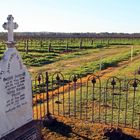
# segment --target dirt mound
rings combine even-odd
[[[112,128],[105,128],[104,131],[104,137],[105,135],[108,139],[109,137],[109,140],[139,140],[139,139],[128,134],[123,133],[122,129],[118,128],[110,127]]]

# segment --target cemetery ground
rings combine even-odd
[[[87,77],[92,73],[97,74],[102,78],[111,76],[128,77],[134,77],[134,74],[140,65],[139,63],[140,55],[140,45],[133,45],[134,47],[133,54],[133,58],[131,62],[131,45],[127,44],[126,45],[122,45],[109,45],[111,46],[102,45],[102,47],[97,48],[99,47],[85,49],[85,48],[72,51],[68,52],[61,52],[63,53],[57,52],[57,53],[52,51],[50,52],[46,51],[47,47],[42,49],[35,49],[35,47],[30,47],[27,54],[23,48],[17,48],[21,54],[25,64],[28,65],[28,69],[32,76],[33,81],[36,74],[41,72],[43,73],[48,72],[50,77],[54,73],[59,71],[67,78],[73,73],[81,75],[82,81],[86,81]],[[52,126],[48,126],[44,129],[42,131],[45,139],[49,140],[60,139],[88,139],[110,139],[104,136],[104,131],[106,127],[111,128],[103,124],[95,123],[91,123],[84,121],[72,118],[59,116],[55,116],[57,120],[56,124]],[[122,128],[124,136],[123,139],[140,139],[139,131],[132,129],[126,128]],[[111,138],[111,134],[108,136]],[[3,53],[3,50],[0,51]],[[63,47],[65,46],[60,46]]]
[[[93,123],[82,121],[78,119],[70,118],[69,117],[55,116],[57,117],[57,121],[54,126],[49,126],[49,125],[44,129],[43,130],[44,139],[47,140],[73,140],[71,139],[76,140],[139,140],[140,138],[140,136],[139,131],[128,128],[121,128],[119,129],[115,126],[112,127],[112,126],[99,123]],[[110,134],[106,134],[107,130],[110,130]],[[118,129],[116,135],[113,131],[116,131],[114,130]],[[121,139],[120,136],[120,135],[122,135]]]
[[[33,75],[38,72],[45,72],[46,70],[51,74],[57,71],[61,71],[66,77],[72,73],[78,73],[82,74],[82,81],[86,80],[88,75],[92,73],[93,73],[93,68],[95,69],[94,73],[98,74],[102,77],[117,76],[122,76],[124,77],[129,75],[130,77],[134,77],[135,69],[136,71],[139,66],[139,57],[140,59],[139,51],[139,47],[138,45],[134,47],[133,61],[131,63],[130,56],[131,58],[130,51],[130,46],[116,46],[114,47],[91,50],[87,50],[65,54],[61,54],[62,60],[57,61],[53,63],[39,67],[30,67],[29,70]],[[109,127],[101,124],[94,124],[83,121],[83,122],[75,119],[64,117],[57,116],[58,121],[56,125],[52,127],[51,126],[44,129],[43,134],[45,135],[44,138],[52,140],[55,139],[106,139],[108,138],[104,136],[104,128]],[[139,131],[137,131],[129,129],[123,129],[123,131],[126,137],[125,140],[129,137],[133,139],[140,138]],[[99,71],[100,66],[99,65],[100,61],[102,61],[102,71]],[[66,60],[62,58],[67,56]],[[102,54],[102,60],[99,59]]]
[[[69,118],[67,117],[63,117],[57,116],[57,118],[58,122],[56,126],[52,127],[51,126],[45,129],[44,128],[43,134],[45,135],[44,138],[47,139],[53,140],[54,139],[76,139],[93,139],[98,140],[105,139],[109,139],[108,137],[104,136],[104,132],[105,128],[111,128],[110,124],[109,126],[103,124],[95,123],[90,123],[76,119]],[[96,74],[99,74],[102,78],[112,76],[123,75],[133,77],[134,75],[135,68],[139,66],[139,62],[140,56],[138,55],[133,58],[133,62],[130,62],[130,59],[124,60],[116,64],[118,65],[114,67],[111,67],[111,66],[99,72],[96,72]],[[122,129],[124,137],[123,139],[140,139],[140,136],[139,131],[134,130],[132,129],[124,128]],[[87,76],[82,78],[82,81],[86,81],[88,74]],[[63,68],[57,67],[58,68],[63,69],[65,65],[64,61],[62,64]],[[56,65],[58,66],[60,63],[58,64],[50,64],[52,67]],[[110,134],[110,139],[112,139],[111,135]],[[48,66],[48,70],[49,68],[51,66]],[[113,140],[114,140],[114,136],[113,135]],[[87,59],[89,58],[87,57],[86,57]],[[71,61],[69,60],[68,60],[69,62]],[[43,67],[42,71],[44,69]],[[77,66],[79,63],[76,65]],[[64,62],[64,66],[63,64]]]
[[[43,72],[48,71],[50,74],[55,72],[58,71],[59,71],[66,75],[70,75],[71,73],[82,74],[83,76],[89,74],[94,72],[92,71],[99,71],[100,69],[100,63],[102,68],[102,70],[103,70],[109,67],[117,67],[118,63],[122,62],[123,61],[128,61],[128,63],[135,63],[130,61],[131,56],[130,49],[131,46],[115,46],[111,47],[108,47],[100,49],[94,49],[82,50],[78,52],[67,53],[65,54],[60,54],[58,60],[52,63],[43,65],[38,67],[33,66],[29,66],[29,70],[33,75],[38,72]],[[139,55],[140,51],[140,47],[138,45],[134,47],[133,56],[133,60],[135,60]],[[134,70],[134,68],[130,68],[133,70]]]

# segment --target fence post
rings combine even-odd
[[[134,122],[135,108],[135,103],[136,93],[136,89],[138,85],[137,86],[137,82],[135,78],[134,81],[132,85],[133,87],[133,94],[134,92],[133,97],[133,106],[132,119],[132,129],[134,126]]]
[[[76,86],[77,78],[75,74],[73,78],[74,86],[74,116],[76,119]]]
[[[52,125],[56,120],[56,118],[54,118],[51,114],[49,110],[49,99],[48,86],[49,79],[48,74],[48,72],[46,72],[46,93],[47,107],[47,115],[46,113],[45,117],[43,121],[43,125],[47,127],[48,125]]]
[[[48,87],[48,72],[46,72],[46,94],[47,106],[47,117],[50,113],[49,110],[49,100]]]
[[[27,38],[26,43],[26,47],[25,45],[26,49],[26,54],[28,54],[29,46],[29,42]]]
[[[79,47],[79,49],[82,49],[83,44],[82,39],[81,39]]]
[[[66,48],[66,52],[68,52],[68,49],[69,45],[67,41]]]
[[[51,43],[50,41],[48,48],[48,52],[52,51],[51,50],[51,46],[52,48]]]

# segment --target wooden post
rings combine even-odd
[[[52,51],[51,50],[51,43],[50,41],[48,48],[48,52]]]
[[[102,55],[100,55],[100,72],[102,69]]]
[[[91,45],[93,45],[93,38],[91,41]]]
[[[40,47],[42,48],[43,47],[43,43],[41,39],[40,41]]]
[[[28,54],[29,42],[30,41],[26,40],[26,54]]]
[[[81,38],[79,49],[82,49],[82,40]]]
[[[132,45],[131,48],[131,63],[133,59],[133,51],[134,47]]]
[[[66,52],[68,52],[68,43],[67,41],[66,48]]]

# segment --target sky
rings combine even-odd
[[[0,0],[0,32],[4,32],[4,29],[2,28],[2,24],[7,21],[7,15],[12,14],[14,18],[14,21],[18,23],[19,27],[16,31],[17,32],[73,32],[98,32],[96,33],[105,32],[110,32],[110,33],[114,32],[123,33],[123,32],[128,33],[140,33],[140,0]]]

